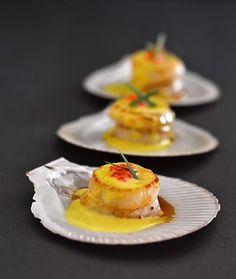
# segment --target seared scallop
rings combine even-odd
[[[183,97],[184,78],[186,71],[185,65],[181,59],[174,54],[163,49],[156,54],[155,55],[154,50],[142,50],[135,53],[131,56],[132,68],[132,75],[131,80],[132,84],[138,88],[143,92],[158,88],[162,92],[160,93],[169,100],[173,99],[177,99]]]
[[[159,179],[151,170],[144,168],[136,164],[131,164],[132,167],[136,175],[135,179],[127,166],[124,162],[119,162],[114,164],[107,164],[102,166],[94,171],[90,181],[88,189],[80,198],[82,204],[106,214],[112,214],[121,217],[135,218],[158,215],[161,212],[158,200],[159,186]]]
[[[115,126],[113,132],[116,137],[126,140],[130,142],[137,142],[149,144],[161,143],[163,140],[168,141],[166,140],[173,141],[174,137],[171,127],[173,121],[175,116],[174,112],[170,109],[168,105],[164,99],[159,97],[153,96],[148,99],[151,101],[152,107],[148,102],[142,101],[134,106],[134,102],[138,97],[133,94],[123,98],[113,103],[109,112],[109,116],[115,121]]]

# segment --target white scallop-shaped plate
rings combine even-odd
[[[69,143],[82,147],[99,151],[114,153],[119,153],[118,150],[108,145],[103,139],[103,135],[106,130],[114,126],[114,123],[107,114],[109,107],[101,112],[82,117],[75,121],[64,124],[58,129],[57,134],[59,137]],[[176,139],[172,145],[166,149],[155,151],[130,151],[122,150],[123,153],[128,155],[145,156],[160,157],[181,156],[192,155],[209,152],[217,147],[219,143],[215,137],[208,132],[202,129],[178,119],[175,119],[173,126],[173,130],[176,136]]]
[[[126,82],[130,80],[131,74],[131,65],[130,61],[129,56],[125,56],[124,58],[117,62],[111,65],[102,68],[95,71],[86,77],[83,81],[83,86],[86,91],[97,96],[109,99],[114,99],[117,98],[109,94],[103,89],[106,84],[117,82]],[[186,92],[186,96],[183,99],[171,102],[171,105],[176,106],[188,106],[199,105],[203,104],[210,103],[216,100],[220,97],[220,91],[218,86],[214,83],[198,74],[188,70],[185,77],[185,86],[184,91]]]
[[[183,236],[198,230],[210,223],[216,216],[220,208],[218,201],[214,195],[207,190],[194,184],[179,179],[159,176],[161,186],[160,195],[175,207],[175,214],[172,220],[168,223],[162,224],[139,232],[131,233],[115,233],[88,231],[68,224],[65,218],[65,210],[68,205],[69,201],[64,201],[54,189],[48,183],[52,177],[56,178],[54,187],[63,188],[73,185],[85,185],[89,180],[91,176],[93,168],[72,163],[62,158],[59,159],[46,165],[54,168],[49,170],[44,165],[26,174],[34,185],[35,193],[33,197],[34,201],[31,207],[32,214],[41,221],[42,225],[52,232],[60,235],[72,240],[91,243],[116,245],[117,244],[127,245],[142,244],[167,240]]]

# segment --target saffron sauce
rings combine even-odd
[[[164,149],[168,147],[172,144],[172,141],[168,138],[165,139],[160,142],[154,144],[138,142],[134,142],[123,139],[117,137],[114,132],[114,128],[110,128],[112,129],[108,129],[103,135],[103,138],[106,143],[111,146],[117,149],[123,150],[124,151],[147,152],[156,151]]]
[[[85,206],[80,202],[80,196],[88,189],[81,189],[76,192],[75,198],[70,204],[65,213],[67,221],[70,225],[76,226],[82,229],[93,231],[108,232],[126,233],[130,233],[140,231],[151,227],[169,222],[173,217],[175,213],[173,206],[166,201],[161,197],[157,198],[159,199],[160,206],[163,213],[161,216],[148,217],[142,218],[125,218],[117,217],[110,215],[103,214]]]

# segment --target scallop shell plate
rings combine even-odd
[[[131,65],[130,61],[129,56],[126,56],[119,61],[111,65],[102,68],[95,71],[89,75],[84,79],[82,83],[85,90],[90,93],[97,96],[109,99],[114,99],[117,98],[109,94],[103,89],[104,85],[109,83],[120,82],[126,82],[130,80],[131,72]],[[185,86],[184,91],[186,92],[186,96],[183,99],[171,102],[171,105],[178,106],[189,106],[205,104],[210,103],[217,100],[220,96],[220,91],[218,86],[213,82],[205,78],[198,74],[188,70],[185,76]]]
[[[72,240],[91,243],[116,245],[117,244],[127,245],[142,244],[167,240],[183,236],[198,230],[210,223],[216,216],[220,208],[218,201],[214,195],[205,189],[194,184],[178,179],[161,176],[159,176],[161,188],[160,195],[173,205],[176,213],[172,220],[168,223],[162,224],[139,232],[131,233],[112,233],[89,231],[68,224],[65,218],[65,210],[70,201],[70,193],[75,187],[70,185],[79,185],[84,188],[88,183],[94,168],[75,164],[68,161],[62,158],[45,165],[31,171],[27,175],[34,185],[35,191],[31,208],[33,215],[41,221],[42,225],[52,232],[60,235]]]
[[[103,139],[103,135],[106,130],[114,126],[114,123],[107,114],[109,107],[101,112],[82,117],[75,121],[64,124],[58,129],[57,134],[59,137],[69,143],[82,147],[99,151],[114,153],[120,153],[117,149],[110,147]],[[162,150],[154,151],[130,151],[122,150],[123,153],[129,155],[157,157],[163,157],[182,156],[199,154],[208,152],[216,148],[219,144],[218,140],[208,132],[202,129],[178,119],[175,119],[173,125],[173,129],[176,136],[176,139],[171,146]]]

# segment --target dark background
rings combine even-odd
[[[160,3],[151,0],[137,1],[98,1],[94,2],[78,1],[56,2],[28,1],[9,2],[7,7],[1,4],[0,11],[0,27],[1,31],[0,52],[0,174],[0,215],[1,219],[0,234],[0,278],[100,278],[176,278],[235,278],[236,264],[235,244],[236,216],[235,196],[236,192],[235,177],[236,158],[235,154],[236,142],[235,137],[236,105],[236,38],[235,34],[236,22],[236,3],[219,1],[215,2],[179,1]],[[59,125],[83,115],[93,113],[107,106],[107,101],[88,94],[81,87],[81,80],[94,69],[113,62],[125,54],[143,47],[145,41],[154,39],[159,31],[165,31],[168,35],[167,47],[180,55],[190,69],[198,72],[216,81],[222,89],[222,98],[215,103],[198,107],[180,108],[176,109],[177,116],[185,120],[209,130],[218,137],[221,143],[220,148],[212,153],[190,157],[174,158],[129,158],[164,175],[179,177],[206,187],[218,197],[222,205],[222,209],[217,218],[206,228],[183,238],[149,245],[124,247],[98,246],[74,242],[52,234],[43,227],[38,220],[34,219],[30,211],[34,186],[25,177],[26,171],[62,156],[77,163],[92,165],[100,165],[105,160],[114,161],[118,159],[117,155],[95,152],[72,146],[56,138],[55,132]]]

